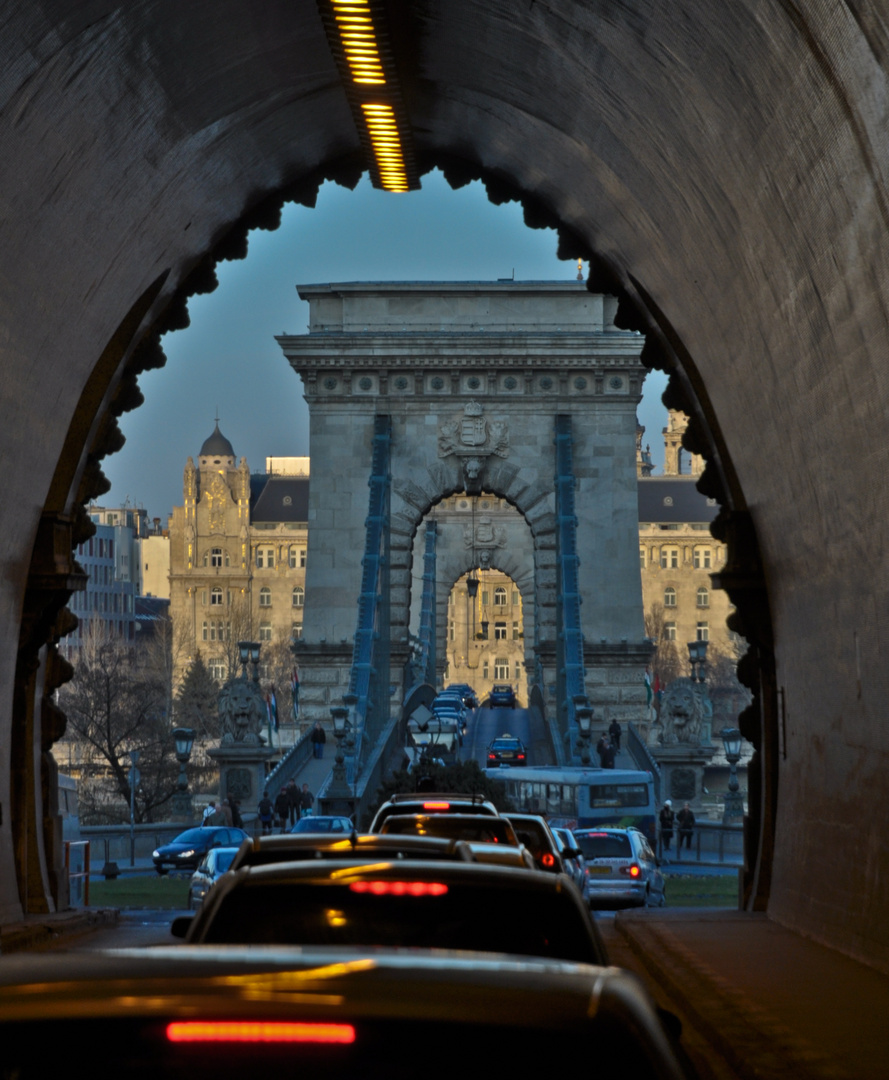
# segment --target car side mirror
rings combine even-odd
[[[205,874],[209,873],[209,867],[206,862],[199,865],[196,872]]]
[[[175,937],[184,939],[187,935],[190,926],[194,917],[193,915],[182,915],[174,918],[171,924],[171,934]]]
[[[581,857],[583,853],[579,848],[575,847],[570,847],[566,846],[563,853],[566,857],[571,858],[576,858]]]

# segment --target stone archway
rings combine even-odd
[[[313,475],[310,496],[310,559],[306,584],[307,600],[300,647],[303,707],[312,719],[326,717],[345,690],[356,624],[355,599],[360,594],[373,419],[385,414],[391,431],[391,478],[389,626],[393,671],[403,663],[409,648],[410,577],[415,533],[428,509],[451,493],[488,491],[514,505],[529,529],[533,544],[535,628],[534,663],[545,699],[561,718],[558,607],[562,601],[575,607],[588,695],[600,720],[643,721],[645,699],[643,670],[651,649],[644,640],[639,569],[634,419],[644,371],[639,359],[643,338],[615,327],[616,300],[588,292],[582,283],[506,283],[376,283],[298,287],[310,306],[310,334],[277,339],[303,381],[309,406]],[[556,417],[567,417],[576,468],[570,482],[575,501],[577,595],[566,598],[559,576],[559,535],[570,524],[556,517]],[[493,560],[500,542],[494,525],[475,521],[473,539],[480,567]]]

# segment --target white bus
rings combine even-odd
[[[516,811],[544,815],[552,826],[569,828],[624,827],[634,826],[642,831],[652,844],[656,843],[654,787],[651,772],[575,766],[553,766],[520,767],[504,767],[488,769],[484,773],[490,780],[503,786]]]

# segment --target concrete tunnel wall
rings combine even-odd
[[[887,228],[889,6],[882,0],[864,8],[709,0],[513,3],[472,0],[391,0],[414,137],[425,167],[440,163],[455,184],[483,174],[494,200],[521,193],[531,224],[561,224],[564,253],[589,255],[630,301],[696,415],[709,424],[708,455],[731,508],[750,511],[763,558],[782,699],[778,811],[769,916],[889,970],[889,759],[885,701],[889,700],[885,417],[889,406]],[[21,712],[13,716],[13,683],[28,569],[42,511],[65,512],[96,483],[86,452],[113,449],[116,432],[102,417],[121,387],[117,408],[136,400],[124,380],[125,365],[149,329],[182,322],[178,292],[212,288],[211,258],[243,251],[238,223],[276,224],[262,202],[285,194],[310,199],[322,174],[353,182],[361,165],[356,134],[313,0],[112,3],[0,2],[0,364],[2,495],[0,511],[0,920],[21,913],[10,818],[11,776],[33,765],[21,751]]]

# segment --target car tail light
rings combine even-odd
[[[492,761],[496,759],[496,755],[493,753],[489,753],[488,756],[488,760]]]
[[[423,803],[423,810],[448,810],[450,807],[450,803],[445,801],[438,801],[436,802],[427,802]]]
[[[517,755],[517,760],[523,760],[525,759],[525,755],[524,753],[520,753],[518,754]]]
[[[619,867],[619,872],[633,878],[638,878],[641,873],[641,868],[636,863]]]
[[[441,896],[447,894],[449,888],[445,883],[418,881],[397,881],[364,880],[351,883],[349,887],[351,891],[362,894],[368,893],[378,896]]]
[[[327,1043],[347,1044],[355,1042],[355,1029],[351,1024],[322,1023],[228,1021],[181,1021],[170,1023],[167,1027],[167,1037],[170,1042],[237,1043]]]
[[[555,867],[555,857],[550,853],[546,853],[542,855],[541,860],[542,865],[546,867]]]

